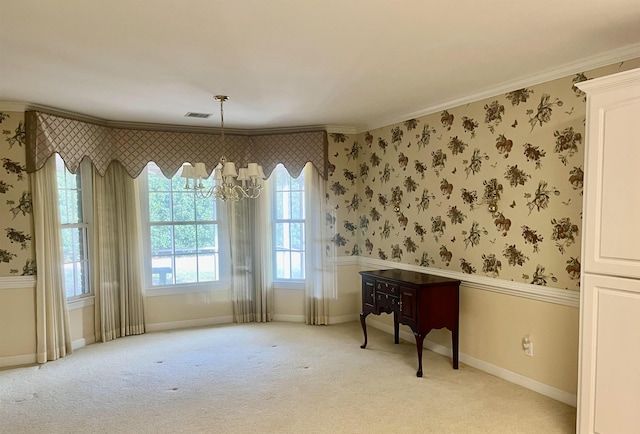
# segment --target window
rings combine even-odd
[[[75,175],[67,170],[61,157],[56,154],[57,181],[59,198],[59,206],[64,265],[64,280],[67,299],[90,294],[88,253],[89,249],[88,243],[89,221],[91,200],[86,198],[83,202],[83,197],[91,194],[90,172],[89,166],[82,164]]]
[[[272,185],[273,209],[273,245],[275,250],[274,275],[274,280],[305,280],[305,204],[304,181],[303,173],[296,179],[292,178],[284,167],[280,164],[274,169]]]
[[[147,277],[152,287],[171,285],[188,285],[221,280],[220,247],[220,227],[216,202],[214,198],[204,199],[195,197],[193,190],[185,189],[185,182],[180,176],[181,171],[169,180],[154,163],[149,163],[146,170],[146,176],[142,176],[143,186],[146,179],[146,188],[140,188],[144,193],[142,211],[148,224],[145,250],[147,254]]]

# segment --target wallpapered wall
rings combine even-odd
[[[640,58],[571,76],[356,135],[330,134],[328,197],[336,211],[335,223],[338,231],[333,240],[340,255],[360,255],[416,265],[446,269],[496,278],[577,290],[579,284],[585,105],[585,97],[573,84],[580,81],[640,67]],[[0,112],[0,144],[2,163],[0,174],[0,277],[36,274],[32,245],[31,193],[25,169],[24,114],[20,112]],[[497,200],[497,214],[488,211],[488,202],[494,196]],[[394,212],[394,203],[399,203],[400,212]]]
[[[35,275],[35,265],[32,244],[32,237],[31,196],[28,178],[25,169],[25,139],[24,114],[20,112],[0,112],[0,153],[2,161],[2,169],[0,175],[0,276]]]
[[[338,233],[333,240],[339,246],[339,255],[360,255],[411,264],[528,283],[578,290],[580,273],[581,225],[586,98],[574,83],[640,66],[635,60],[552,81],[352,136],[331,134],[329,191],[334,205],[338,210]],[[494,197],[498,210],[492,214],[488,208]]]

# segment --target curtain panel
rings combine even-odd
[[[328,325],[330,318],[329,310],[330,300],[337,298],[336,251],[335,243],[331,242],[335,235],[335,211],[328,202],[326,195],[325,184],[322,180],[320,174],[310,165],[306,165],[304,174],[305,194],[309,196],[305,203],[305,275],[305,322],[310,325]]]
[[[95,294],[95,340],[104,342],[125,336],[145,333],[144,317],[143,274],[139,201],[137,183],[125,171],[121,164],[115,163],[110,165],[105,176],[100,176],[94,167],[92,172],[93,201],[92,278],[93,289]]]
[[[60,223],[58,193],[56,186],[56,163],[53,157],[40,171],[30,174],[30,182],[32,187],[33,199],[34,234],[37,270],[36,293],[36,345],[37,363],[45,363],[51,360],[56,360],[72,352],[72,341],[71,341],[64,280],[64,263]]]
[[[27,151],[27,172],[31,173],[39,170],[53,153],[58,153],[72,173],[76,172],[82,160],[87,156],[100,175],[104,176],[111,161],[119,161],[132,178],[136,178],[150,161],[155,162],[167,177],[172,177],[180,168],[184,162],[204,162],[210,171],[217,165],[221,157],[234,162],[240,167],[250,162],[258,162],[262,167],[267,178],[278,163],[282,163],[292,175],[297,176],[307,162],[311,162],[322,176],[327,180],[328,162],[328,143],[326,131],[310,131],[275,134],[225,134],[224,144],[219,134],[196,132],[166,131],[147,129],[121,128],[104,123],[89,122],[37,111],[26,111],[25,116]]]

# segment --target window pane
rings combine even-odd
[[[304,279],[304,252],[291,252],[291,279]]]
[[[284,167],[280,163],[276,168],[275,172],[276,174],[276,189],[280,191],[286,190],[290,190],[290,177],[288,173]]]
[[[276,223],[276,240],[275,247],[278,249],[287,249],[290,247],[289,240],[289,223]]]
[[[65,290],[67,298],[75,296],[75,288],[74,267],[74,263],[64,263],[64,272]]]
[[[295,190],[302,191],[304,190],[304,179],[302,171],[300,175],[298,178],[294,179],[291,180],[291,190]]]
[[[285,206],[285,199],[289,199],[286,193],[281,192],[277,192],[276,195],[276,219],[280,220],[283,219],[288,218],[288,214],[286,209]]]
[[[63,259],[65,264],[73,262],[75,248],[74,243],[74,235],[73,237],[74,228],[62,228],[61,234],[62,234]]]
[[[65,174],[66,168],[65,170],[64,164],[61,158],[57,155],[56,156],[56,176],[58,189],[62,189],[65,188],[66,184],[65,178]]]
[[[198,225],[197,230],[198,246],[197,244],[198,253],[212,253],[217,252],[217,225],[213,224],[209,224],[205,225]]]
[[[157,256],[152,258],[152,285],[158,285],[173,284],[173,280],[174,276],[173,273],[172,256]]]
[[[159,193],[155,192],[149,192],[149,217],[151,222],[167,222],[171,221],[171,194],[168,192],[163,192]]]
[[[171,254],[173,251],[173,241],[172,226],[153,226],[150,228],[151,244],[151,253],[153,256]]]
[[[276,278],[286,279],[290,279],[290,259],[289,252],[278,251],[276,254]]]
[[[176,274],[175,279],[177,284],[184,283],[192,283],[197,282],[197,257],[194,255],[189,255],[185,256],[175,256]]]
[[[197,244],[196,235],[196,225],[177,225],[174,227],[175,241],[175,254],[191,254],[195,253],[196,248]]]
[[[211,221],[216,220],[216,211],[215,213],[216,205],[214,199],[198,199],[195,201],[196,207],[196,221]]]
[[[78,237],[79,259],[83,261],[88,261],[88,246],[87,242],[88,232],[87,227],[82,227],[78,229]]]
[[[88,281],[89,277],[86,242],[87,233],[87,229],[83,227],[79,228],[75,227],[69,228],[61,227],[64,267],[64,273],[65,287],[67,298],[89,293],[90,291]]]
[[[291,210],[291,219],[304,219],[304,211],[303,192],[290,192]]]
[[[72,223],[68,217],[68,202],[67,197],[66,190],[60,188],[58,192],[59,206],[61,224],[65,224]]]
[[[173,204],[173,220],[182,222],[191,221],[195,221],[195,197],[193,192],[175,192],[172,194]]]
[[[153,192],[158,191],[168,192],[171,188],[171,181],[164,177],[158,166],[153,163],[149,163],[148,168],[148,181],[149,191]]]
[[[67,202],[67,223],[78,223],[82,221],[81,210],[81,196],[79,190],[66,190]]]
[[[217,254],[211,254],[209,255],[199,255],[198,258],[199,282],[207,281],[211,281],[218,280],[219,271],[218,266]]]
[[[304,223],[291,223],[290,226],[290,248],[296,250],[304,250]]]
[[[76,295],[86,294],[90,293],[88,281],[89,279],[89,266],[88,261],[85,260],[78,263],[77,264],[78,280],[79,286],[76,290]]]

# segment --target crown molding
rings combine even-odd
[[[28,110],[28,104],[22,102],[6,101],[0,101],[0,112],[24,112]]]
[[[575,84],[579,89],[590,94],[600,91],[604,91],[613,88],[618,88],[637,84],[640,80],[640,69],[632,69],[634,70],[625,71],[597,78],[592,79]]]
[[[224,128],[230,134],[249,135],[275,134],[321,130],[325,130],[331,133],[357,134],[424,116],[444,110],[474,102],[515,90],[536,85],[585,71],[640,57],[640,42],[566,64],[538,73],[521,77],[495,86],[489,87],[465,96],[441,102],[412,112],[391,115],[383,117],[365,124],[353,126],[343,125],[315,125],[296,127],[249,129],[242,129]],[[111,121],[32,103],[9,101],[0,101],[0,111],[8,111],[23,112],[29,110],[35,110],[117,128],[209,133],[219,131],[219,127],[193,127],[176,125]]]
[[[327,125],[322,128],[324,129],[329,133],[336,133],[341,134],[354,135],[358,132],[355,126],[337,125]]]
[[[72,118],[80,121],[98,124],[107,126],[109,122],[103,119],[98,118],[78,113],[34,103],[17,101],[4,101],[0,100],[0,111],[10,111],[17,112],[36,111],[45,112],[54,115],[64,117]]]
[[[469,95],[435,104],[413,112],[385,117],[356,127],[357,133],[364,132],[403,122],[409,119],[414,119],[444,110],[474,102],[506,93],[515,90],[536,85],[568,76],[574,74],[606,66],[640,57],[640,42],[625,47],[565,64],[542,72],[514,79],[496,86],[489,87]]]
[[[0,111],[9,112],[24,112],[33,110],[47,113],[58,116],[72,118],[77,120],[106,126],[111,128],[134,129],[161,131],[191,132],[194,133],[215,133],[220,131],[220,127],[198,127],[179,125],[115,121],[111,121],[82,114],[63,110],[47,106],[27,102],[5,101],[0,101]],[[356,128],[352,126],[338,125],[307,125],[309,126],[291,127],[244,129],[240,128],[225,128],[225,133],[230,134],[250,136],[258,135],[279,134],[305,132],[323,130],[329,133],[356,134]]]

